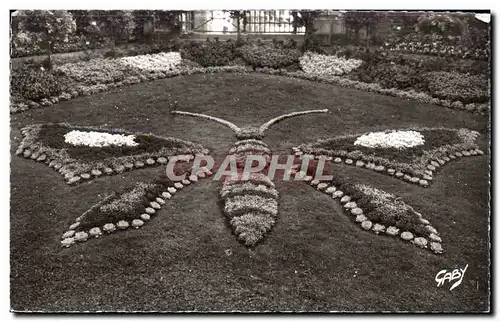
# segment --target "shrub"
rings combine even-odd
[[[407,65],[401,65],[394,62],[390,62],[373,60],[369,60],[362,63],[359,68],[354,71],[352,75],[353,79],[369,83],[378,83],[385,88],[392,88],[405,89],[409,88],[420,89],[425,88],[425,83],[422,82],[423,80],[419,71]]]
[[[40,101],[45,98],[49,98],[53,96],[59,96],[65,89],[65,80],[55,76],[53,72],[45,70],[40,68],[36,69],[30,68],[22,68],[20,69],[13,69],[11,72],[11,81],[10,79],[11,93],[14,96],[19,96],[25,99],[35,101]]]
[[[266,45],[259,46],[251,45],[246,45],[237,49],[238,54],[250,65],[255,68],[261,67],[278,68],[283,68],[295,64],[299,62],[300,52],[294,49],[280,48],[276,48]]]
[[[428,83],[428,89],[432,96],[442,99],[453,101],[459,101],[464,104],[473,103],[482,103],[488,101],[489,97],[489,90],[488,77],[481,75],[474,75],[455,72],[430,72],[425,75]]]
[[[181,49],[181,57],[196,62],[204,67],[215,66],[223,66],[228,65],[236,58],[234,50],[236,45],[232,42],[222,42],[216,41],[214,42],[207,42],[203,44],[194,42],[189,43]]]
[[[402,52],[437,56],[444,57],[452,57],[468,59],[484,60],[488,60],[490,53],[490,42],[488,32],[484,31],[480,41],[475,41],[464,44],[464,37],[452,37],[454,36],[444,37],[441,35],[432,34],[424,35],[416,33],[412,33],[400,38],[397,38],[384,44],[384,48],[390,51]]]

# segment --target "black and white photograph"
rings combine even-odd
[[[8,153],[9,166],[8,230],[10,313],[175,313],[293,312],[312,313],[492,313],[492,130],[492,42],[494,14],[489,10],[409,10],[335,9],[336,3],[324,3],[324,9],[245,8],[241,9],[145,9],[86,9],[16,9],[13,2],[9,14]]]

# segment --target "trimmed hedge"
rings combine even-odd
[[[454,72],[432,72],[425,75],[427,81],[429,91],[433,97],[455,101],[459,101],[464,104],[471,103],[483,103],[488,101],[490,95],[489,90],[489,86],[487,77],[480,75],[473,75]]]
[[[54,72],[45,70],[41,68],[33,69],[35,68],[23,68],[11,70],[11,77],[10,81],[11,91],[11,95],[17,97],[21,97],[25,99],[37,102],[54,96],[58,96],[66,89],[66,83],[65,79],[57,76]]]
[[[420,89],[425,88],[425,86],[422,82],[422,78],[419,72],[411,67],[406,65],[400,65],[393,62],[378,61],[364,61],[357,70],[356,70],[351,74],[351,78],[362,82],[371,83],[377,83],[386,88],[409,89],[409,88]]]
[[[237,52],[247,64],[255,68],[263,67],[276,68],[282,68],[299,63],[299,59],[301,55],[299,51],[295,49],[281,48],[277,48],[266,45],[256,46],[258,45],[245,45],[237,49]]]
[[[222,42],[217,41],[213,42],[199,43],[193,42],[189,43],[181,49],[181,57],[197,63],[204,67],[217,66],[228,66],[236,57],[235,53],[236,45],[232,42]]]

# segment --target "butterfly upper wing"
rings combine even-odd
[[[459,156],[483,154],[476,143],[478,132],[465,129],[435,128],[421,128],[419,129],[408,129],[408,131],[416,131],[423,135],[424,143],[416,146],[403,149],[392,147],[368,147],[356,144],[357,140],[365,134],[359,134],[340,136],[319,140],[312,143],[303,144],[295,148],[298,154],[324,155],[330,157],[335,158],[334,162],[342,162],[342,158],[348,164],[366,167],[379,172],[383,172],[406,180],[412,183],[419,184],[426,186],[432,178],[434,170],[449,161]]]
[[[90,179],[105,174],[112,174],[153,165],[166,163],[169,156],[178,155],[207,154],[208,150],[198,144],[171,137],[164,137],[148,133],[133,133],[122,130],[93,127],[75,126],[63,123],[56,124],[39,124],[28,126],[22,129],[23,140],[15,154],[46,163],[64,175],[70,184],[79,182],[83,179]],[[71,131],[74,138],[75,131],[84,138],[89,135],[101,134],[108,135],[121,140],[125,138],[133,142],[129,145],[121,143],[109,146],[92,146],[75,144],[73,140],[68,141],[67,136]]]

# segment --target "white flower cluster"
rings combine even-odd
[[[65,138],[65,142],[76,146],[100,147],[109,146],[136,146],[139,144],[135,140],[135,135],[112,134],[103,132],[86,131],[82,131],[74,130],[64,135]]]
[[[348,73],[357,68],[362,64],[362,60],[354,59],[346,59],[342,57],[333,56],[327,55],[323,55],[310,52],[306,52],[300,59],[300,65],[302,69],[305,73],[314,75],[331,76],[340,76]]]
[[[354,145],[360,145],[365,147],[376,148],[390,148],[403,149],[423,145],[425,141],[424,137],[421,133],[414,131],[393,131],[391,132],[372,132],[358,137],[354,143]]]
[[[181,56],[179,52],[169,52],[167,53],[151,54],[127,57],[120,58],[120,62],[126,65],[131,67],[149,71],[167,71],[173,69],[181,63]]]

